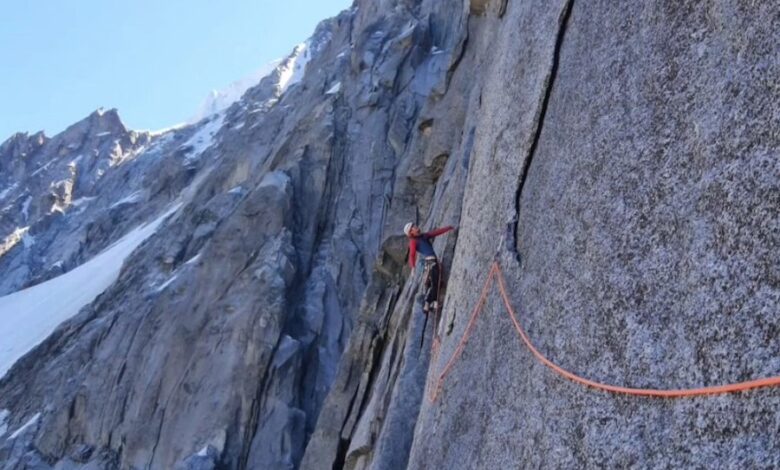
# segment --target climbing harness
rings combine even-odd
[[[438,259],[434,256],[430,256],[425,258],[424,285],[424,303],[426,307],[426,311],[432,307],[435,308],[439,305],[442,274],[442,266]]]
[[[420,350],[423,347],[428,320],[428,316],[433,313],[438,319],[438,312],[441,307],[441,287],[443,274],[442,269],[442,265],[436,257],[430,257],[425,259],[425,270],[423,275],[424,283],[424,292],[425,318],[421,334],[420,345]],[[432,307],[428,301],[428,297],[430,297],[430,290],[434,289],[431,278],[433,269],[436,269],[436,276],[435,299]],[[438,322],[434,321],[434,337],[435,337],[438,325]]]
[[[461,355],[476,323],[477,319],[484,308],[494,280],[498,285],[500,296],[516,331],[525,345],[537,360],[558,374],[576,383],[608,392],[637,396],[664,398],[677,398],[730,393],[772,386],[780,385],[780,376],[771,377],[715,386],[684,389],[668,390],[637,388],[625,387],[601,383],[584,378],[555,364],[536,349],[529,337],[518,321],[516,313],[509,299],[502,270],[498,262],[494,260],[479,298],[472,312],[465,330],[455,350],[434,382],[429,388],[428,399],[432,404],[436,401],[443,387],[444,381]],[[439,335],[435,333],[432,345],[432,356],[431,363],[435,364],[438,359],[441,343]]]

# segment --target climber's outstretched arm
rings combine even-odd
[[[454,230],[454,226],[447,226],[439,228],[429,231],[423,235],[428,237],[433,238],[437,236],[448,232]]]

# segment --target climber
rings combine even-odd
[[[418,251],[424,257],[425,269],[423,277],[425,290],[423,311],[427,314],[430,311],[436,311],[439,307],[439,293],[441,285],[441,268],[440,263],[432,246],[432,242],[435,237],[455,229],[451,226],[443,227],[424,233],[415,224],[410,222],[405,225],[404,232],[409,239],[409,264],[413,270],[416,264]]]

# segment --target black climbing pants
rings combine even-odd
[[[424,284],[425,292],[425,303],[430,306],[434,301],[438,301],[439,293],[441,285],[441,269],[439,261],[434,258],[426,258],[425,261]]]

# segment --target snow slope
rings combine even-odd
[[[196,159],[206,150],[214,144],[214,138],[221,128],[225,117],[225,113],[220,113],[210,117],[209,121],[202,125],[198,131],[188,139],[185,143],[181,145],[182,148],[191,147],[186,158],[188,162]]]
[[[222,90],[212,90],[199,107],[197,111],[187,122],[191,124],[196,123],[203,119],[226,109],[232,104],[240,99],[247,90],[258,83],[281,63],[282,59],[277,59],[267,64],[255,72],[247,76],[232,83]]]
[[[9,439],[15,439],[21,435],[24,431],[35,424],[39,419],[42,413],[38,412],[24,424],[18,429],[10,435]]]
[[[295,47],[292,54],[280,68],[279,88],[282,93],[288,88],[301,80],[305,72],[305,68],[311,57],[311,38]]]
[[[0,298],[0,378],[4,375],[18,359],[51,334],[59,324],[76,314],[110,286],[118,277],[124,261],[139,245],[156,231],[165,218],[179,208],[181,204],[177,204],[151,222],[134,229],[94,258],[69,272],[45,282]]]
[[[222,111],[241,98],[248,89],[256,85],[265,77],[276,70],[280,71],[278,85],[280,93],[301,80],[307,64],[311,58],[311,39],[297,45],[286,59],[278,59],[270,62],[255,72],[243,78],[232,83],[223,90],[213,90],[203,101],[197,111],[186,123],[193,124]]]

